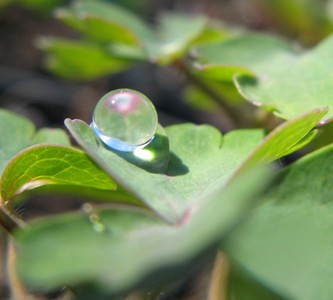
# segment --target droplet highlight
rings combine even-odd
[[[116,150],[128,152],[143,148],[152,141],[156,132],[158,124],[158,120],[157,113],[153,104],[145,95],[137,91],[129,89],[119,89],[111,92],[102,97],[95,107],[93,117],[92,128],[99,139],[107,146]]]

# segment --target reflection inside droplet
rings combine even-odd
[[[158,123],[156,110],[150,100],[142,94],[136,91],[128,89],[119,89],[106,94],[98,103],[94,111],[92,127],[100,140],[109,147],[121,151],[132,151],[142,148],[151,142],[156,132]]]

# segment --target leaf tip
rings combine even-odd
[[[317,124],[317,126],[322,126],[327,124],[331,122],[332,122],[333,118],[333,117],[327,117],[329,118],[321,119]],[[324,107],[316,109],[318,110],[318,114],[320,114],[321,112],[322,116],[323,116],[327,114],[329,110],[329,107],[327,106]]]
[[[82,122],[82,120],[78,119],[74,119],[66,118],[64,121],[65,126],[68,128],[68,126],[70,126],[74,124],[78,124]]]

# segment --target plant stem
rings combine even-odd
[[[48,298],[31,294],[25,287],[19,277],[17,273],[17,256],[13,238],[9,238],[8,250],[7,259],[7,276],[9,280],[10,289],[11,295],[11,299],[34,300],[48,300]]]
[[[189,81],[193,84],[199,88],[209,96],[211,97],[211,98],[221,110],[227,117],[234,128],[239,127],[237,126],[238,124],[239,118],[235,111],[224,99],[220,94],[213,89],[205,82],[202,79],[191,72],[188,67],[183,61],[179,60],[175,64],[186,76]]]
[[[19,279],[16,270],[16,249],[15,251],[14,243],[12,239],[9,239],[7,259],[7,274],[9,281],[11,296],[12,299],[31,299],[24,287],[22,283]]]
[[[227,284],[229,271],[230,269],[229,262],[226,256],[223,252],[219,251],[217,254],[210,282],[209,290],[208,295],[208,300],[225,300],[228,298],[227,295]]]
[[[25,223],[15,212],[12,208],[11,206],[11,202],[4,199],[0,198],[0,226],[2,226],[7,232],[11,234],[16,228],[21,228],[25,227]]]
[[[24,227],[25,225],[24,221],[19,218],[11,209],[6,206],[2,200],[0,200],[0,224],[8,233],[12,233],[14,229]]]

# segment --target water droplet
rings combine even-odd
[[[93,229],[98,232],[99,232],[99,233],[104,231],[105,230],[105,226],[104,225],[100,220],[99,216],[95,214],[91,214],[89,218],[91,222],[93,225]]]
[[[94,211],[94,209],[92,205],[88,203],[86,203],[82,206],[82,210],[88,215],[89,221],[90,221],[92,225],[94,230],[99,233],[104,232],[106,228],[105,227],[103,223],[101,222],[100,218]]]
[[[142,148],[151,142],[156,132],[158,123],[157,114],[155,108],[149,99],[141,93],[130,89],[118,89],[107,94],[99,101],[94,111],[92,126],[99,139],[107,146],[116,150],[123,151],[133,151]]]

